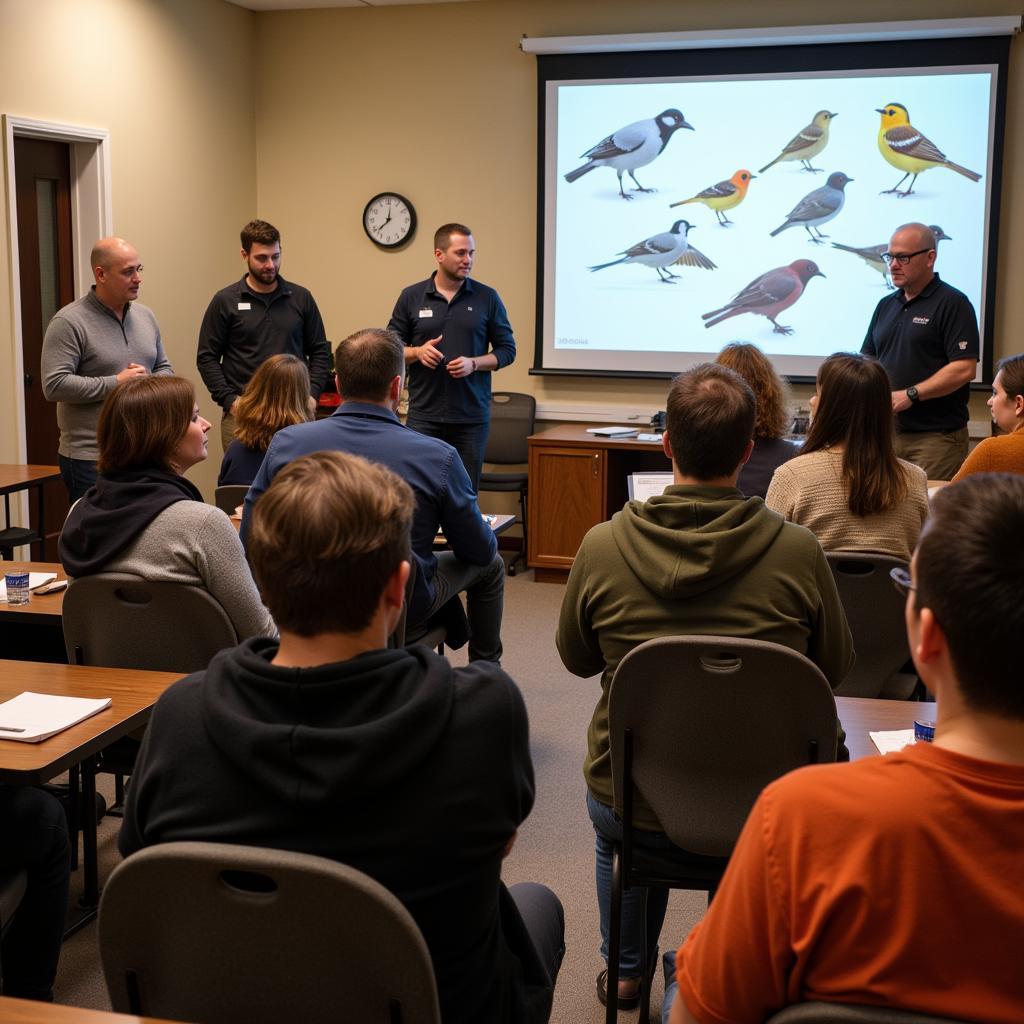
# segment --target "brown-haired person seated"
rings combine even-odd
[[[824,360],[818,371],[816,393],[811,400],[812,419],[802,454],[775,470],[765,503],[788,519],[813,531],[826,551],[866,551],[908,560],[928,513],[927,477],[921,468],[896,457],[890,385],[885,369],[876,360],[862,355],[838,353]]]
[[[534,788],[525,705],[516,684],[495,664],[480,660],[458,669],[427,647],[386,648],[401,611],[409,566],[412,489],[390,470],[352,455],[323,451],[296,459],[280,470],[252,512],[248,548],[256,579],[280,628],[281,640],[253,639],[217,655],[208,669],[177,682],[160,698],[154,710],[130,788],[119,845],[123,855],[160,842],[213,840],[297,851],[332,858],[371,875],[401,899],[416,921],[431,952],[444,1024],[546,1022],[563,950],[562,906],[548,888],[528,883],[504,888],[500,868],[533,804]]]
[[[756,399],[756,416],[754,428],[754,447],[749,458],[740,471],[737,486],[744,495],[765,497],[776,467],[800,454],[800,445],[784,438],[791,419],[787,406],[788,392],[785,384],[758,347],[747,342],[732,342],[724,347],[714,361],[739,373],[750,387]]]
[[[281,428],[312,420],[309,373],[306,364],[297,357],[287,353],[269,357],[254,374],[233,407],[235,437],[225,452],[217,481],[217,485],[250,485],[258,472],[275,433]]]
[[[200,492],[183,474],[207,457],[207,435],[211,424],[199,414],[192,383],[176,376],[146,376],[123,381],[108,395],[99,417],[97,436],[99,453],[97,482],[70,510],[59,539],[59,558],[68,574],[75,578],[102,572],[130,573],[150,581],[167,581],[204,588],[222,605],[240,638],[275,634],[274,622],[260,600],[235,528],[222,510],[204,503]]]
[[[995,423],[1005,434],[983,439],[968,456],[952,480],[957,481],[968,475],[984,472],[1007,472],[1024,474],[1024,354],[1002,359],[992,386],[992,393],[987,403]]]
[[[1020,1023],[1024,1006],[1024,890],[1024,702],[1019,651],[1024,619],[1019,583],[1024,576],[1024,477],[990,473],[971,477],[938,492],[911,564],[906,597],[907,634],[916,669],[937,701],[934,743],[921,742],[884,757],[867,757],[850,764],[803,767],[768,785],[753,807],[709,912],[674,956],[679,992],[668,1018],[672,1024],[759,1024],[790,1003],[817,1001],[883,1006],[984,1024]]]

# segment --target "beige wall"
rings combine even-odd
[[[4,0],[0,5],[0,109],[4,114],[105,129],[111,134],[114,231],[133,241],[147,266],[140,300],[155,309],[171,361],[179,373],[197,380],[195,357],[198,323],[213,291],[239,272],[237,231],[256,209],[256,145],[255,112],[258,86],[251,73],[257,19],[255,14],[218,0]],[[14,323],[7,204],[0,209],[0,391],[0,462],[19,462],[14,417]],[[197,483],[211,494],[221,450],[214,440],[211,463],[192,471]],[[204,408],[211,412],[212,402],[205,395]]]
[[[475,274],[501,290],[521,347],[519,360],[495,379],[505,389],[531,391],[540,400],[661,408],[665,382],[529,377],[534,341],[536,238],[536,62],[517,48],[521,35],[540,36],[970,16],[979,13],[973,0],[908,0],[896,12],[890,3],[868,0],[842,11],[814,0],[726,2],[712,5],[658,0],[600,3],[583,0],[486,0],[465,4],[282,12],[261,15],[257,21],[258,65],[269,77],[258,108],[258,187],[261,211],[286,231],[288,272],[314,289],[334,341],[357,327],[385,322],[400,287],[425,276],[431,268],[431,232],[437,224],[454,218],[471,224],[479,248]],[[1018,62],[1011,64],[1003,193],[996,356],[1024,348],[1006,328],[1024,315],[1024,294],[1008,285],[1024,273],[1023,221],[1015,200],[1024,160],[1024,132],[1013,129],[1019,123],[1024,77]],[[415,203],[422,223],[413,245],[398,253],[379,252],[364,236],[359,222],[365,200],[384,188],[400,191]],[[985,13],[1020,13],[1015,0],[987,3]],[[972,418],[987,419],[982,397],[974,397]]]

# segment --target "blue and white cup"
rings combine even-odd
[[[7,603],[11,605],[27,604],[29,600],[29,572],[9,572],[4,575],[7,594]]]

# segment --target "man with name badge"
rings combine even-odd
[[[432,276],[401,291],[388,326],[406,346],[409,398],[408,425],[419,432],[447,441],[458,451],[474,488],[478,489],[490,422],[491,372],[514,362],[515,342],[505,306],[495,290],[469,278],[475,256],[475,242],[470,229],[461,223],[443,224],[434,235],[434,256],[438,267]]]
[[[893,412],[897,414],[897,455],[924,468],[930,480],[949,480],[963,463],[968,451],[969,388],[979,355],[979,335],[976,314],[966,295],[941,280],[934,270],[937,253],[934,232],[922,223],[909,223],[897,229],[883,258],[889,264],[891,279],[897,290],[878,303],[860,351],[881,361],[891,379]]]

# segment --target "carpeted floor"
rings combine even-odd
[[[504,871],[506,883],[537,880],[550,886],[564,902],[566,921],[566,954],[558,982],[552,1021],[558,1024],[597,1024],[604,1020],[604,1008],[596,1001],[595,978],[600,968],[598,920],[594,891],[593,831],[585,809],[582,770],[586,731],[598,689],[597,679],[581,680],[569,674],[562,666],[554,645],[554,632],[564,586],[534,583],[532,572],[507,578],[503,638],[505,650],[504,667],[520,685],[528,707],[537,790],[535,809],[522,827]],[[109,1009],[98,956],[95,922],[65,943],[55,995],[59,1003],[90,1008]],[[706,896],[702,893],[673,891],[662,939],[663,949],[676,946],[705,911]],[[105,818],[99,832],[101,883],[117,862],[116,835],[120,819]],[[658,1020],[662,987],[659,969],[655,984],[651,1016]],[[110,776],[101,776],[100,785],[110,800],[112,785]],[[633,1024],[638,1013],[620,1013],[622,1024]],[[77,874],[72,880],[73,899],[81,882]],[[456,652],[452,662],[463,663],[465,657]]]

